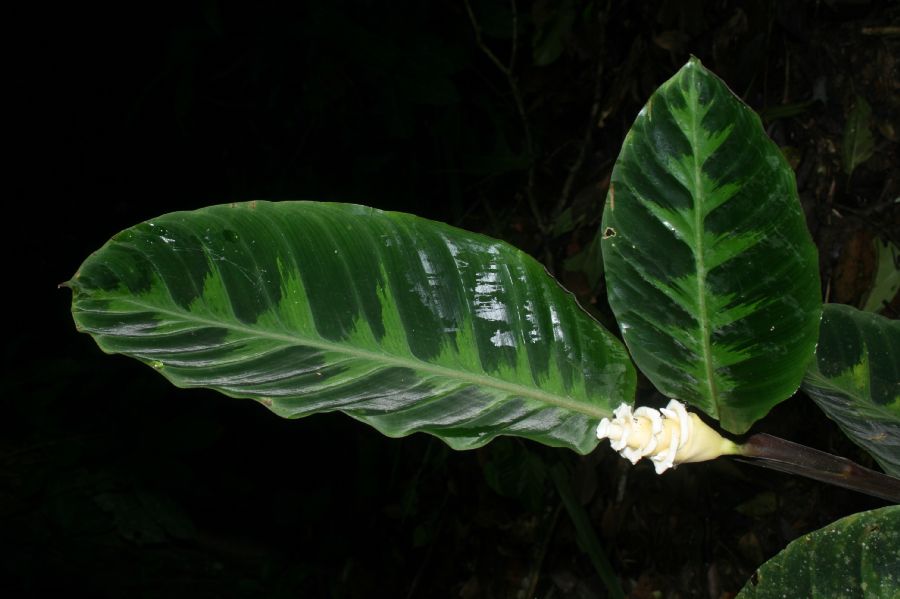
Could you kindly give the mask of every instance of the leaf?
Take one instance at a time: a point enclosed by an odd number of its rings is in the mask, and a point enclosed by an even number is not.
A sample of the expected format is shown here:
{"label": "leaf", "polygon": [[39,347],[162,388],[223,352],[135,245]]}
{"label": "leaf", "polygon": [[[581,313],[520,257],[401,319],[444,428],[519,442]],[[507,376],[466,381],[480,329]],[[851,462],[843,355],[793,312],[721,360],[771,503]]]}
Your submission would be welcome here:
{"label": "leaf", "polygon": [[345,204],[255,202],[168,214],[123,231],[87,259],[69,285],[74,291],[72,311],[78,328],[91,334],[105,352],[126,354],[154,367],[178,387],[209,387],[230,396],[256,399],[283,417],[300,417],[319,412],[341,411],[393,437],[425,430],[457,449],[480,447],[498,435],[515,435],[585,453],[597,445],[593,427],[617,404],[633,400],[635,373],[621,344],[585,313],[533,258],[504,243],[416,217]]}
{"label": "leaf", "polygon": [[897,549],[900,545],[900,506],[889,506],[883,508],[851,515],[795,540],[776,556],[762,565],[737,596],[737,599],[800,597],[815,599],[852,598],[857,597],[887,598],[900,596],[900,569],[898,565]]}
{"label": "leaf", "polygon": [[900,289],[900,249],[890,241],[882,242],[876,238],[873,242],[877,263],[877,269],[872,287],[868,295],[863,310],[871,312],[878,312],[894,299]]}
{"label": "leaf", "polygon": [[810,365],[803,383],[803,389],[816,403],[855,443],[868,451],[888,474],[900,477],[900,342],[900,322],[840,304],[826,304],[822,320],[816,358]]}
{"label": "leaf", "polygon": [[601,254],[600,236],[596,235],[594,239],[585,246],[580,252],[565,259],[564,264],[564,268],[569,271],[576,272],[582,272],[586,276],[590,289],[596,288],[603,275],[603,266]]}
{"label": "leaf", "polygon": [[501,496],[520,500],[528,510],[537,513],[544,504],[544,497],[546,489],[547,467],[541,457],[527,447],[525,443],[511,439],[501,439],[491,445],[487,459],[483,465],[483,473],[488,486]]}
{"label": "leaf", "polygon": [[546,66],[552,64],[561,56],[564,49],[564,39],[570,35],[577,16],[575,3],[571,0],[561,0],[557,5],[549,7],[550,11],[546,16],[539,16],[535,19],[537,27],[532,42],[532,53],[535,66]]}
{"label": "leaf", "polygon": [[656,91],[633,123],[614,168],[602,222],[602,248],[610,304],[635,362],[662,393],[701,408],[731,432],[740,433],[797,389],[814,350],[821,307],[816,249],[805,226],[792,171],[777,146],[766,137],[758,117],[694,57],[679,72]]}
{"label": "leaf", "polygon": [[842,156],[844,169],[849,179],[856,167],[868,160],[874,154],[874,141],[870,131],[871,109],[865,99],[857,95],[845,128],[842,149]]}
{"label": "leaf", "polygon": [[776,494],[770,491],[764,491],[735,507],[735,511],[750,517],[762,517],[770,515],[778,511],[778,500]]}
{"label": "leaf", "polygon": [[555,238],[570,232],[580,225],[584,218],[584,214],[575,215],[573,206],[569,206],[556,217],[552,225],[551,235]]}
{"label": "leaf", "polygon": [[760,111],[759,115],[762,120],[766,122],[771,122],[780,119],[790,118],[801,114],[814,105],[815,99],[810,100],[774,106],[766,108]]}
{"label": "leaf", "polygon": [[599,537],[592,524],[588,513],[584,506],[580,503],[569,481],[571,477],[562,463],[557,463],[551,469],[551,477],[575,529],[577,541],[582,550],[586,553],[605,587],[608,597],[615,599],[625,599],[624,591]]}

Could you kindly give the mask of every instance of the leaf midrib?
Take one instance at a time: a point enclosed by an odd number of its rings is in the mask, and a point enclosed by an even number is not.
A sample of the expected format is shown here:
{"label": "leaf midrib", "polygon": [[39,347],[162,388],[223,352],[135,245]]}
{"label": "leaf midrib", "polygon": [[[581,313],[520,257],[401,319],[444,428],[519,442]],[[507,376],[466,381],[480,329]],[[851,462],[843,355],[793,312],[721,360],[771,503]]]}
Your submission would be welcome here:
{"label": "leaf midrib", "polygon": [[165,309],[155,305],[144,303],[125,296],[120,301],[151,311],[177,318],[187,322],[222,328],[261,338],[314,348],[335,353],[342,353],[354,358],[382,363],[388,366],[403,367],[433,375],[450,379],[464,381],[473,385],[483,385],[501,391],[535,400],[597,419],[611,416],[611,412],[595,405],[582,403],[534,388],[520,385],[489,376],[448,368],[415,358],[399,357],[391,354],[373,352],[316,338],[306,338],[294,335],[280,334],[270,330],[240,325],[230,322],[204,318],[189,312]]}
{"label": "leaf midrib", "polygon": [[708,311],[705,294],[705,282],[707,273],[704,258],[704,249],[703,238],[704,226],[702,180],[702,166],[698,158],[699,131],[700,125],[697,121],[699,106],[696,87],[692,87],[689,97],[692,104],[690,112],[691,116],[691,142],[692,148],[695,197],[693,214],[694,224],[694,256],[697,286],[699,324],[702,344],[701,349],[706,378],[706,385],[710,402],[711,416],[718,419],[719,414],[712,359],[712,353]]}

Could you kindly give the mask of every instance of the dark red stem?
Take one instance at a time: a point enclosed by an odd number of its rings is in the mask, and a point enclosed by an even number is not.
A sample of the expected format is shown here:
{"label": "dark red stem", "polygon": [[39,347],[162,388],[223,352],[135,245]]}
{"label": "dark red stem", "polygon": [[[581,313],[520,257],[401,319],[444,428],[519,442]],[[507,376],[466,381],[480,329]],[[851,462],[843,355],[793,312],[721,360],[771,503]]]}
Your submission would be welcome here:
{"label": "dark red stem", "polygon": [[812,479],[868,494],[891,502],[900,503],[900,479],[863,467],[850,460],[766,434],[753,434],[741,447],[741,456],[752,459],[746,462],[784,472],[801,475]]}

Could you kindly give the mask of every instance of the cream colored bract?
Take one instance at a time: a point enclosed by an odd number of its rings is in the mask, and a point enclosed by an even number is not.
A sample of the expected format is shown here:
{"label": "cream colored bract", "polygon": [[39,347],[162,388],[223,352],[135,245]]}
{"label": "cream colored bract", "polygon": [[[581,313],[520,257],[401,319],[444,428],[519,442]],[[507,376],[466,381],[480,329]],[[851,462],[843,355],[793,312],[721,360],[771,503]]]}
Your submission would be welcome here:
{"label": "cream colored bract", "polygon": [[672,399],[665,408],[658,410],[644,406],[633,410],[628,404],[622,404],[615,410],[613,419],[603,418],[597,428],[598,439],[609,438],[612,448],[634,464],[642,458],[649,456],[658,475],[680,463],[705,461],[724,455],[737,453],[737,446],[708,426],[695,414],[688,413],[681,402]]}

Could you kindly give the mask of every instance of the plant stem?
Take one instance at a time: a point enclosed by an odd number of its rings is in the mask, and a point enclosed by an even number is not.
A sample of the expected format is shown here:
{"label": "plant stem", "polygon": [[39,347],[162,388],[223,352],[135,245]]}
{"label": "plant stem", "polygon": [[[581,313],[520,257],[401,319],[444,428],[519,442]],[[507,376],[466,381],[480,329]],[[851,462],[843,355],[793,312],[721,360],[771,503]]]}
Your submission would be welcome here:
{"label": "plant stem", "polygon": [[547,532],[540,545],[535,564],[529,576],[529,581],[526,593],[524,597],[528,598],[532,597],[536,597],[536,588],[540,577],[540,573],[547,553],[548,548],[557,524],[562,507],[561,501],[554,510],[547,528]]}
{"label": "plant stem", "polygon": [[900,479],[865,468],[847,459],[766,434],[754,434],[743,444],[739,446],[743,457],[752,459],[743,461],[775,470],[795,474],[860,492],[900,504]]}
{"label": "plant stem", "polygon": [[551,469],[551,477],[574,526],[578,542],[583,551],[587,554],[591,562],[607,589],[608,597],[615,599],[625,599],[625,595],[618,578],[591,523],[585,508],[579,503],[569,483],[570,477],[562,463],[557,463]]}

